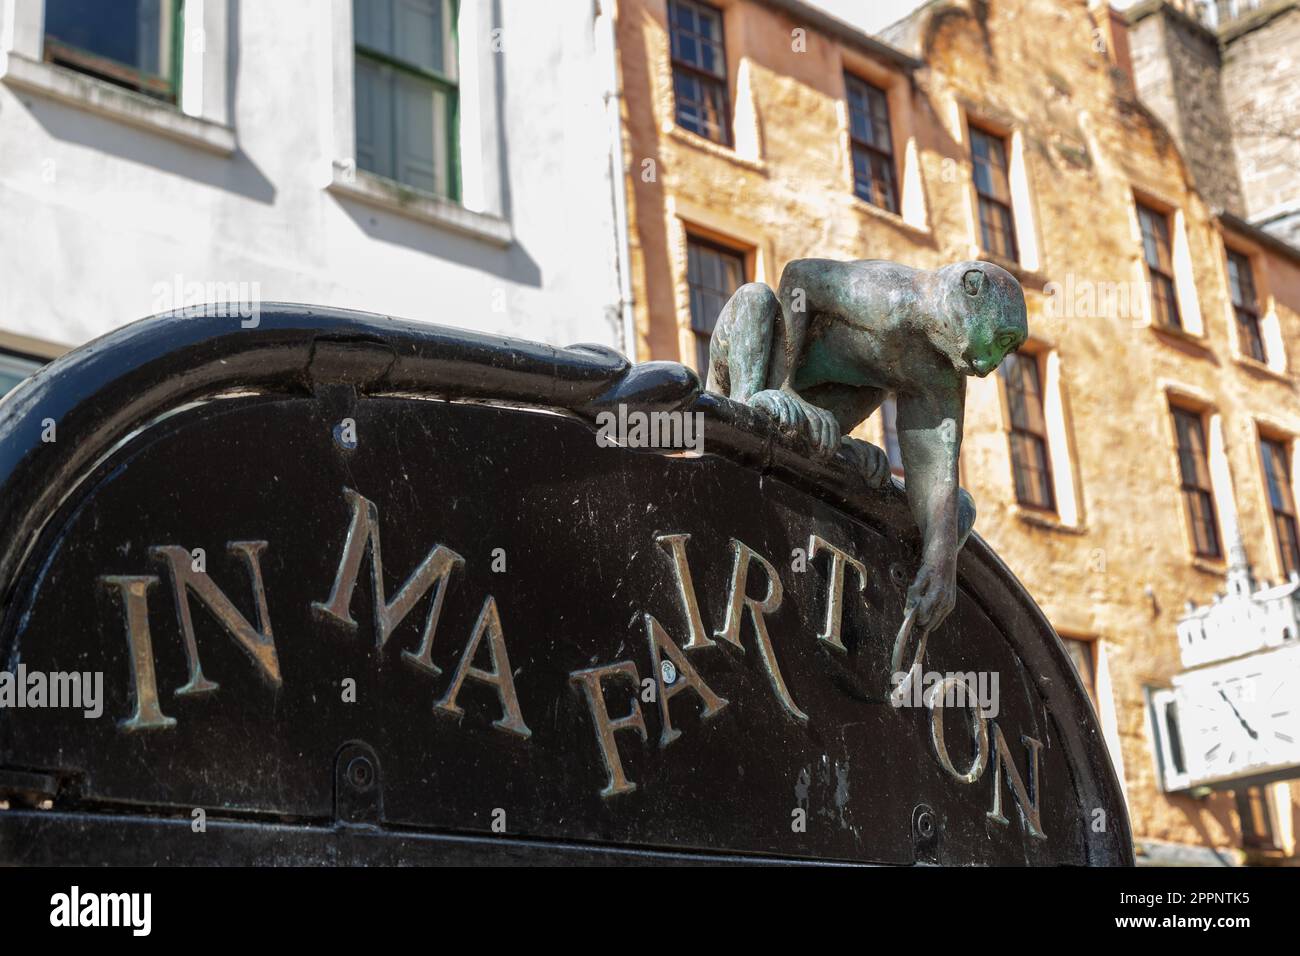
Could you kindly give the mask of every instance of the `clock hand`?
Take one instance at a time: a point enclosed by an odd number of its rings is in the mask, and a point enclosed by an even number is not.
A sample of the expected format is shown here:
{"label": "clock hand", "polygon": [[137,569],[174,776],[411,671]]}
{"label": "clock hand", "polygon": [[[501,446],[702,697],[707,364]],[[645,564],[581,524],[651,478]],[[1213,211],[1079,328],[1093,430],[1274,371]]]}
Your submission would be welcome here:
{"label": "clock hand", "polygon": [[1258,739],[1258,732],[1251,727],[1241,715],[1222,689],[1220,687],[1219,694],[1228,705],[1233,713],[1252,739]]}

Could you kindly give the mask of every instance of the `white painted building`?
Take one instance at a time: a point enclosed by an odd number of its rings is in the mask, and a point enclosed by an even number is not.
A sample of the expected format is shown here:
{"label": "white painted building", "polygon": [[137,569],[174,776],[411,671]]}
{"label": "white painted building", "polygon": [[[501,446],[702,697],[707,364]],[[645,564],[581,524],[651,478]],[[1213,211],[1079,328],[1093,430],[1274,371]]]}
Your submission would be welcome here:
{"label": "white painted building", "polygon": [[623,344],[622,190],[619,147],[610,15],[596,0],[354,0],[298,0],[0,0],[0,394],[24,370],[23,357],[47,358],[140,317],[189,302],[180,299],[291,301],[358,309],[555,343]]}

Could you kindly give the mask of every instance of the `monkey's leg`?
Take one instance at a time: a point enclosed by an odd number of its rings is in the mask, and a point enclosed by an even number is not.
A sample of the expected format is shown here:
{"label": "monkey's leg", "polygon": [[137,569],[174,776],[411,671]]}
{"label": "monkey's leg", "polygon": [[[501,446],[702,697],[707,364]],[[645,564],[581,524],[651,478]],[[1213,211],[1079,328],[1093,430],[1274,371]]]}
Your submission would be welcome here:
{"label": "monkey's leg", "polygon": [[740,287],[724,306],[710,342],[710,364],[709,387],[739,402],[746,403],[763,387],[768,371],[780,305],[774,292],[764,283],[749,283]]}

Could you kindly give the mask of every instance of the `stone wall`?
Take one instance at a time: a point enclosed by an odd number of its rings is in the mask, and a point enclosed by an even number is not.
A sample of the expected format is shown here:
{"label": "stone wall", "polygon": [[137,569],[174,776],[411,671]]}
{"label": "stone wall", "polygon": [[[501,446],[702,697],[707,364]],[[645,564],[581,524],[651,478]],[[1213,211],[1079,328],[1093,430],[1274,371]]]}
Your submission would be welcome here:
{"label": "stone wall", "polygon": [[1240,167],[1246,217],[1291,243],[1300,245],[1300,3],[1291,0],[1262,8],[1250,20],[1235,25],[1226,38],[1223,62],[1223,87],[1228,113],[1232,117],[1234,138]]}

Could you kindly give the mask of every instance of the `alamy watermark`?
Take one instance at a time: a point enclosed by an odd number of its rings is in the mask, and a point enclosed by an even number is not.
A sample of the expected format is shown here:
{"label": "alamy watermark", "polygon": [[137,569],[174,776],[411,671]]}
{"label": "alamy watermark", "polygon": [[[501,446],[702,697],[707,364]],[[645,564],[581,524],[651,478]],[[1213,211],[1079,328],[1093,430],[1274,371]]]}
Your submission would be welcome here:
{"label": "alamy watermark", "polygon": [[703,454],[704,428],[704,416],[702,412],[628,410],[627,406],[620,403],[616,411],[603,411],[596,415],[597,432],[596,440],[599,447],[651,448],[660,449],[689,450],[697,454]]}
{"label": "alamy watermark", "polygon": [[157,282],[152,287],[154,313],[162,313],[184,308],[194,310],[203,317],[238,318],[243,329],[257,328],[260,323],[261,292],[259,282],[233,281],[188,281],[178,272],[168,281]]}
{"label": "alamy watermark", "polygon": [[998,671],[942,672],[929,671],[922,673],[917,666],[911,671],[898,671],[891,675],[892,690],[890,700],[894,707],[916,707],[975,708],[987,719],[996,718],[1000,711],[999,696],[1000,677]]}
{"label": "alamy watermark", "polygon": [[1104,281],[1078,277],[1073,273],[1067,273],[1064,282],[1052,281],[1045,285],[1043,291],[1046,298],[1044,305],[1045,316],[1050,319],[1116,318],[1139,323],[1147,321],[1151,292],[1149,284],[1144,281]]}
{"label": "alamy watermark", "polygon": [[0,708],[58,708],[81,709],[85,718],[96,719],[103,714],[103,672],[57,672],[29,671],[24,664],[19,664],[16,672],[0,671]]}

